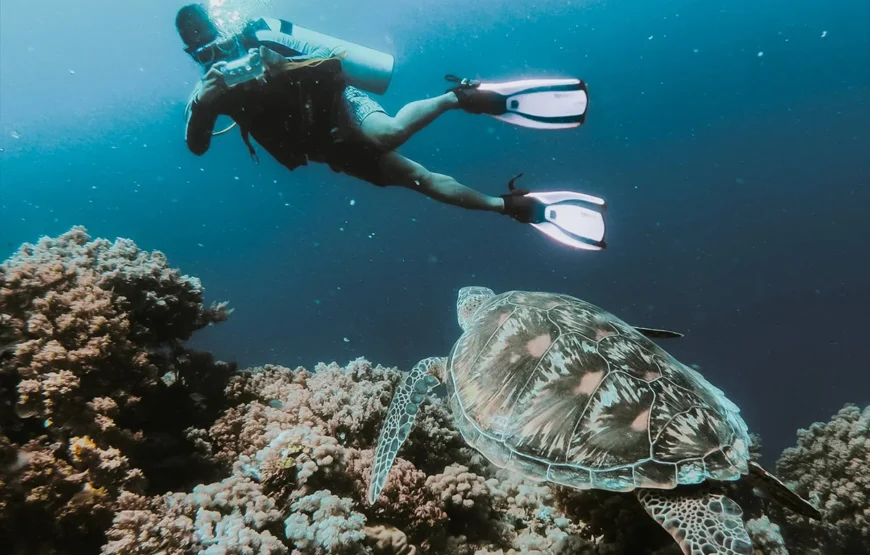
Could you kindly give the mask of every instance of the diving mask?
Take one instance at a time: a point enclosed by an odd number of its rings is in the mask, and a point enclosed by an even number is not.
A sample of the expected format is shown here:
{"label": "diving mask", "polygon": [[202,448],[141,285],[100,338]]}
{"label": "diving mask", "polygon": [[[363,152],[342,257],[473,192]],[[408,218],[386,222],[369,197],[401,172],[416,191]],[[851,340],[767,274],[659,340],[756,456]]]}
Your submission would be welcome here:
{"label": "diving mask", "polygon": [[207,69],[217,62],[231,60],[237,58],[243,50],[240,41],[238,37],[234,37],[227,40],[215,40],[193,50],[185,49],[197,63]]}

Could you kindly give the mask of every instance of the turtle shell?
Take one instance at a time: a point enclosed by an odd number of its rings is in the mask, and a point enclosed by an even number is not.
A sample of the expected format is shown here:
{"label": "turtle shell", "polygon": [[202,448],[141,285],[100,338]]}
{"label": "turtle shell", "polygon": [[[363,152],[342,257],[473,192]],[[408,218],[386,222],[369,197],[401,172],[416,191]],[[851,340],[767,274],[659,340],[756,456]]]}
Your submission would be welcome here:
{"label": "turtle shell", "polygon": [[667,489],[708,479],[735,480],[747,472],[749,437],[738,408],[697,372],[684,365],[625,322],[594,305],[566,295],[515,291],[494,296],[479,308],[470,325],[453,347],[448,362],[448,397],[464,439],[498,466],[508,468],[534,480],[546,480],[573,488],[627,491],[638,487]]}

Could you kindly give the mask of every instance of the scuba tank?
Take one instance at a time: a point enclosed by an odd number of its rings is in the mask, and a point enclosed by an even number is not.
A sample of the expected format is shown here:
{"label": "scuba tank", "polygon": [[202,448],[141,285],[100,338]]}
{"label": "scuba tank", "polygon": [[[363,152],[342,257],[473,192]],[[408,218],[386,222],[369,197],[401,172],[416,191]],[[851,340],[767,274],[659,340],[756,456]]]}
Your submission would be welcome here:
{"label": "scuba tank", "polygon": [[292,23],[282,22],[282,32],[316,47],[322,47],[330,49],[334,55],[345,54],[341,60],[343,72],[348,84],[365,91],[377,94],[384,94],[390,84],[394,68],[395,59],[392,55],[333,37]]}
{"label": "scuba tank", "polygon": [[341,59],[341,69],[347,84],[368,92],[379,94],[385,93],[391,81],[395,61],[392,55],[346,41],[282,20],[264,17],[246,27],[243,31],[223,40],[217,39],[190,52],[191,56],[206,69],[218,61],[226,61],[231,63],[239,81],[243,81],[245,70],[259,73],[258,60],[249,58],[250,49],[255,46],[257,41],[281,44],[297,52],[300,42],[316,48],[324,48],[330,51],[330,55]]}

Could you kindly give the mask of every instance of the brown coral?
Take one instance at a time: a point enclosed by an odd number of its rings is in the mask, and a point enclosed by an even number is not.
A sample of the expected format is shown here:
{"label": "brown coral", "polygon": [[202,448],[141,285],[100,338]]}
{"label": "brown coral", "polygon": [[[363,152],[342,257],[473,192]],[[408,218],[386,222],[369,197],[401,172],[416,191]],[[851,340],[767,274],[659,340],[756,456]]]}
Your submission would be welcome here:
{"label": "brown coral", "polygon": [[[0,311],[4,346],[0,369],[0,439],[18,462],[3,466],[0,523],[0,540],[12,550],[34,550],[33,539],[55,540],[55,550],[82,550],[100,543],[121,491],[146,492],[181,483],[215,468],[214,461],[194,457],[197,446],[187,439],[185,429],[212,421],[222,408],[222,390],[232,366],[215,362],[210,355],[187,350],[182,344],[196,329],[222,320],[229,314],[224,305],[203,306],[201,283],[170,268],[163,253],[142,251],[130,240],[93,240],[78,226],[57,238],[43,238],[36,244],[25,244],[0,267]],[[209,407],[195,401],[193,395],[212,400]],[[165,472],[173,464],[186,472]],[[172,405],[173,411],[154,409]],[[37,528],[39,535],[26,532]]]}
{"label": "brown coral", "polygon": [[273,500],[263,495],[258,485],[250,480],[235,476],[218,483],[198,486],[189,494],[169,494],[151,499],[126,493],[118,500],[119,511],[108,534],[109,540],[102,550],[103,555],[144,555],[149,554],[184,555],[197,552],[218,553],[261,553],[265,555],[285,555],[289,551],[276,537],[280,529],[281,514]]}
{"label": "brown coral", "polygon": [[366,525],[364,529],[367,539],[366,543],[372,546],[374,555],[416,555],[416,547],[409,544],[405,533],[392,526],[379,524],[377,525]]}
{"label": "brown coral", "polygon": [[[9,552],[96,552],[102,543],[104,555],[384,553],[397,555],[516,553],[578,554],[671,553],[680,549],[630,495],[597,491],[579,492],[527,480],[495,468],[463,441],[443,400],[432,398],[421,404],[415,427],[399,454],[380,498],[371,507],[365,500],[376,439],[402,372],[357,359],[344,366],[319,363],[312,371],[270,366],[243,371],[226,381],[232,368],[182,346],[193,330],[226,317],[223,305],[204,308],[200,283],[169,268],[163,254],[140,252],[131,241],[93,241],[78,227],[61,237],[26,246],[0,269],[0,534],[0,542]],[[868,412],[851,407],[829,423],[801,433],[798,449],[784,455],[780,471],[806,495],[823,503],[830,522],[815,530],[818,546],[864,550],[867,533],[862,469],[867,467]],[[791,520],[781,529],[765,514],[769,507],[740,482],[726,487],[745,509],[755,547],[785,553],[785,544],[807,533]]]}
{"label": "brown coral", "polygon": [[862,409],[849,403],[826,423],[815,423],[807,429],[799,430],[797,445],[784,451],[777,464],[777,472],[795,491],[820,507],[824,518],[822,523],[809,523],[792,515],[783,534],[806,546],[810,546],[824,553],[870,553],[870,405]]}

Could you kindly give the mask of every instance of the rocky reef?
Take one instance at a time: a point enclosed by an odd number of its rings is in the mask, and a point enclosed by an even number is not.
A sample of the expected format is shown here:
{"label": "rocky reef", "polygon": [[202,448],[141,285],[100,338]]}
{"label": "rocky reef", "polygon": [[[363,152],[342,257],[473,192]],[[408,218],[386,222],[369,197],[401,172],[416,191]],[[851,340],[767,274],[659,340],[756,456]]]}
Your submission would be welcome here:
{"label": "rocky reef", "polygon": [[[393,393],[404,373],[359,359],[343,365],[319,364],[310,370],[268,366],[241,370],[184,346],[196,329],[223,321],[230,314],[224,303],[206,306],[200,281],[170,267],[163,253],[141,251],[132,241],[91,239],[82,227],[26,245],[0,267],[0,545],[10,554],[390,554],[677,554],[681,551],[630,494],[575,491],[523,479],[495,468],[461,439],[442,400],[426,400],[377,504],[364,502],[375,443]],[[783,453],[776,470],[781,479],[824,511],[820,524],[792,514],[759,497],[743,482],[724,486],[741,505],[757,554],[826,554],[870,552],[870,407],[847,406],[829,421],[799,432],[797,445]]]}

